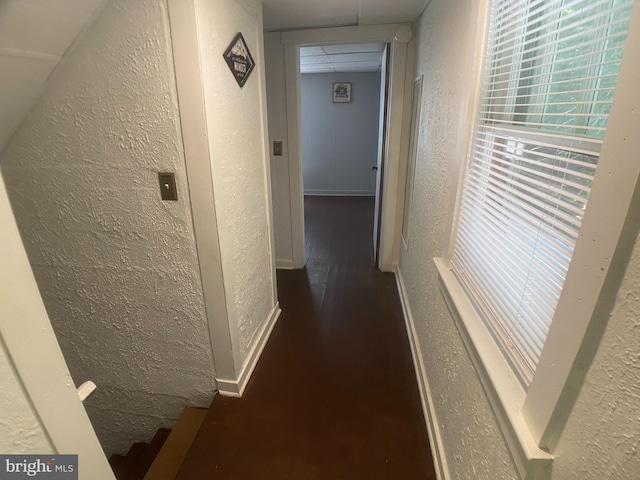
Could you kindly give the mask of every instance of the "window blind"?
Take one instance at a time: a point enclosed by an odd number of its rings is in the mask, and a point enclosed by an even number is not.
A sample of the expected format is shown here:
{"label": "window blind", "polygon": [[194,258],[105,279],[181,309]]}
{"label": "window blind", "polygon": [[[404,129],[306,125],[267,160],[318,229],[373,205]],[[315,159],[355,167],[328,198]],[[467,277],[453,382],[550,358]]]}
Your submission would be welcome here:
{"label": "window blind", "polygon": [[471,156],[463,188],[456,239],[450,265],[525,386],[530,383],[544,344],[568,270],[594,176],[614,92],[633,0],[493,0],[492,5],[480,104]]}

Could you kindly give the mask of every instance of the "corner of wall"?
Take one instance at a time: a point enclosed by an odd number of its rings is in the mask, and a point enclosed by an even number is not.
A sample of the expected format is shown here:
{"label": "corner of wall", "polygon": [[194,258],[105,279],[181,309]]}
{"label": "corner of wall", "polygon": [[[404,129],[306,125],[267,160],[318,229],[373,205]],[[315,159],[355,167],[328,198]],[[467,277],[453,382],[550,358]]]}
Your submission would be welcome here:
{"label": "corner of wall", "polygon": [[[215,212],[219,258],[216,264],[218,279],[226,308],[216,319],[212,334],[219,392],[241,393],[253,367],[246,368],[256,361],[260,351],[256,346],[266,341],[262,334],[272,329],[277,301],[275,271],[273,223],[271,212],[270,175],[268,160],[267,108],[266,103],[264,49],[260,3],[255,0],[240,3],[230,0],[218,2],[215,6],[208,2],[196,0],[195,19],[197,38],[199,73],[200,108],[204,107],[197,133],[207,139],[202,154],[210,171],[204,172],[211,191],[208,209]],[[240,30],[257,66],[241,88],[222,57],[222,53]],[[204,214],[196,223],[205,225],[207,221]]]}

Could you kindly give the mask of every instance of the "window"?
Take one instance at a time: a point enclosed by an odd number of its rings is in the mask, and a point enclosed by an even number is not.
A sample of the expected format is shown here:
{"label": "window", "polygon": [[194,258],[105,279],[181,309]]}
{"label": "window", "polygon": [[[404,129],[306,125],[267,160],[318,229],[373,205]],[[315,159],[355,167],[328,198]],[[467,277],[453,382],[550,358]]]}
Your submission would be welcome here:
{"label": "window", "polygon": [[450,267],[525,388],[530,384],[549,330],[571,261],[596,169],[615,88],[633,0],[493,0],[479,112],[470,160],[463,189],[456,237]]}

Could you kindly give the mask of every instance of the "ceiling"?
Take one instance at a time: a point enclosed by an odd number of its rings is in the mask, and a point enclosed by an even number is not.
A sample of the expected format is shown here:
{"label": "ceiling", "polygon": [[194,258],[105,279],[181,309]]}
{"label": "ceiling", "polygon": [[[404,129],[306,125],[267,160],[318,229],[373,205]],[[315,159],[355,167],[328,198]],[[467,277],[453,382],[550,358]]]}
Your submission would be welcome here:
{"label": "ceiling", "polygon": [[381,63],[385,45],[384,43],[368,43],[364,44],[346,44],[323,46],[300,47],[300,69],[302,74],[311,73],[350,72],[376,72],[380,70]]}
{"label": "ceiling", "polygon": [[[71,44],[107,0],[0,0],[0,153],[28,113],[43,89],[48,77]],[[368,25],[385,23],[410,22],[418,18],[429,0],[263,0],[264,28],[269,31],[352,25]],[[354,46],[350,49],[343,46],[317,47],[305,53],[304,68],[316,71],[351,71],[357,65],[359,71],[376,71],[379,67],[380,46],[367,44]]]}
{"label": "ceiling", "polygon": [[[268,31],[283,31],[297,29],[394,23],[413,22],[420,16],[430,0],[263,0],[264,29]],[[380,69],[384,44],[358,44],[356,45],[342,45],[302,47],[300,54],[301,73],[356,72],[376,72]]]}
{"label": "ceiling", "polygon": [[417,19],[425,9],[429,0],[263,0],[264,29],[270,31],[354,25],[372,25],[377,24],[411,22]]}

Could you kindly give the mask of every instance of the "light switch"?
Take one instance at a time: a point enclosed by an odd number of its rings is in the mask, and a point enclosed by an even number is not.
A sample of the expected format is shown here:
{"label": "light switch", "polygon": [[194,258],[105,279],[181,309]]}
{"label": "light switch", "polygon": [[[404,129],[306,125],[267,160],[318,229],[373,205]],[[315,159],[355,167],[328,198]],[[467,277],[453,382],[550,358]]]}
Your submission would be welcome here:
{"label": "light switch", "polygon": [[274,141],[273,144],[273,155],[276,156],[282,156],[283,154],[283,142],[281,141]]}
{"label": "light switch", "polygon": [[159,172],[158,175],[162,200],[178,200],[176,187],[175,176],[173,172]]}

